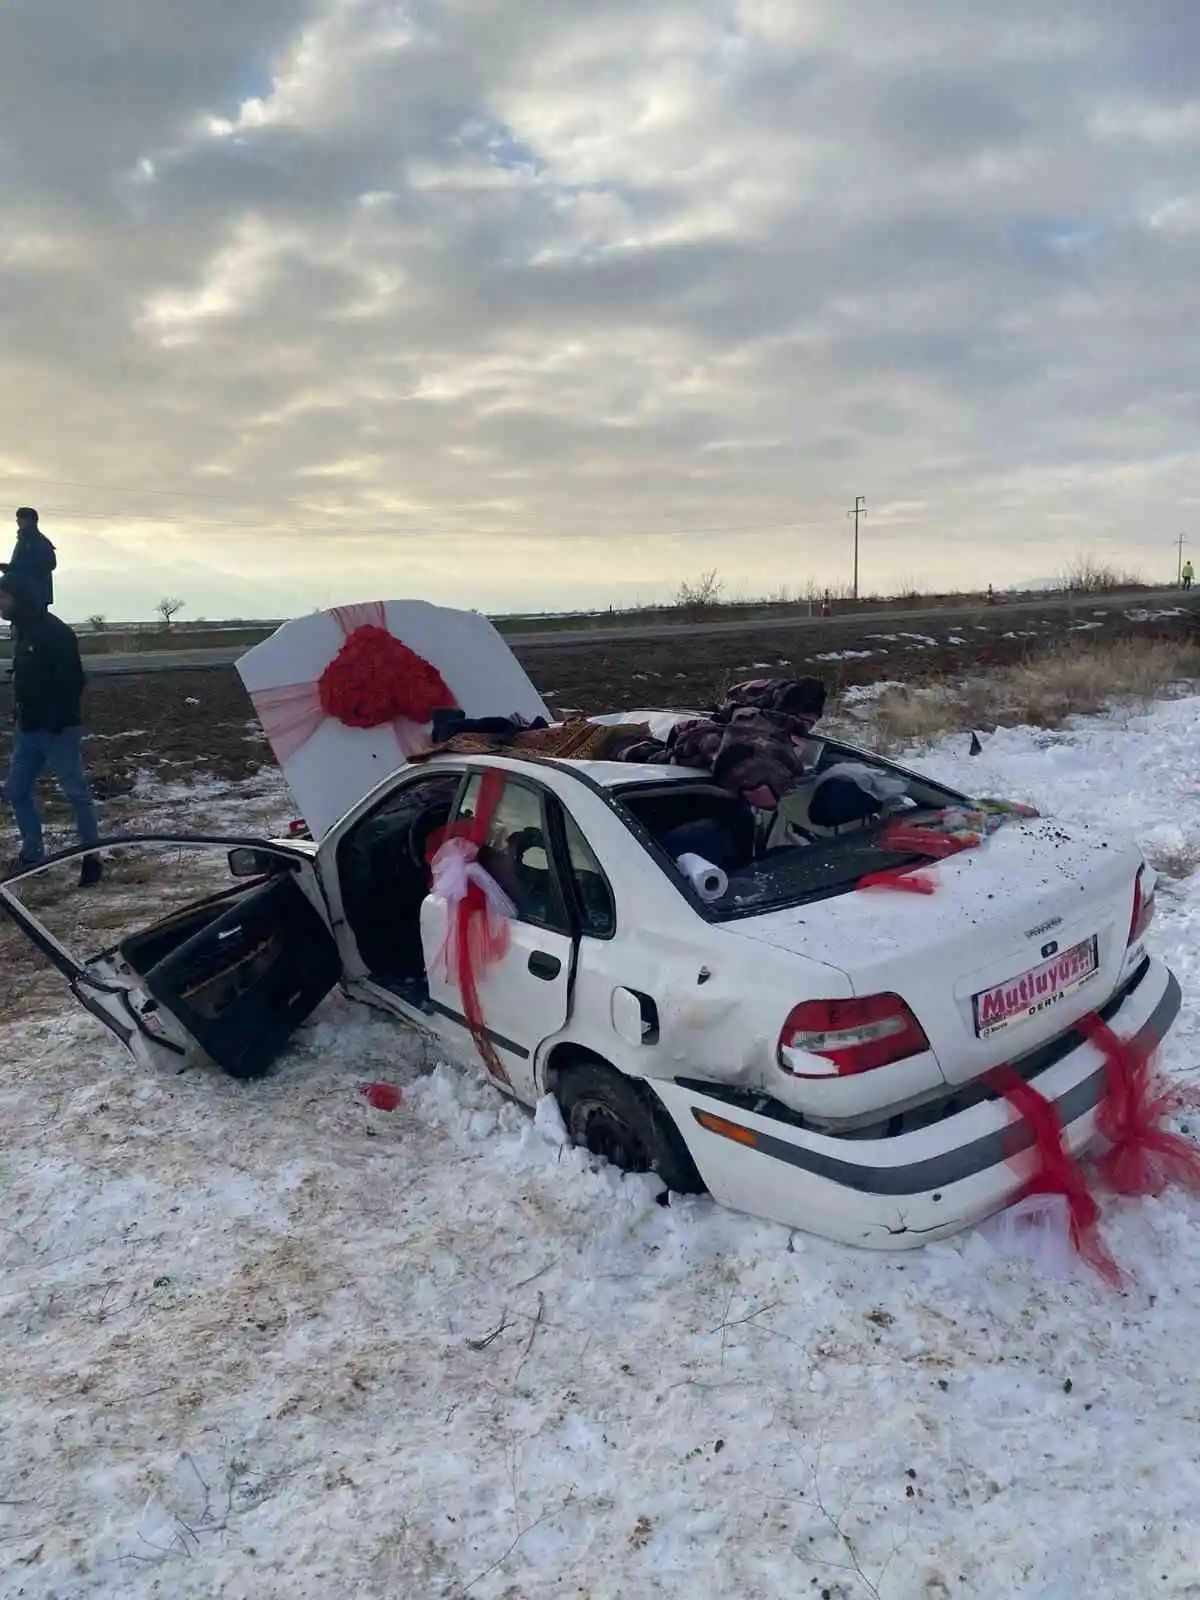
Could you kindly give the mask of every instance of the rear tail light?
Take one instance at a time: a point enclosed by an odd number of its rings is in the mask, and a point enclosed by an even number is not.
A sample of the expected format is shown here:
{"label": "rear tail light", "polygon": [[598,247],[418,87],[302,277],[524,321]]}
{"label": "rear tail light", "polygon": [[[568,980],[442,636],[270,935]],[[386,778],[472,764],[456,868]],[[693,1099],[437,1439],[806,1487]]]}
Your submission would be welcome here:
{"label": "rear tail light", "polygon": [[[923,1029],[905,1002],[896,994],[882,994],[858,999],[807,1001],[796,1006],[789,1015],[780,1034],[777,1057],[783,1070],[805,1079],[866,1072],[927,1051],[930,1045]],[[813,1057],[823,1058],[830,1064],[824,1068]]]}
{"label": "rear tail light", "polygon": [[1138,871],[1135,881],[1133,907],[1127,946],[1132,946],[1140,940],[1149,928],[1155,914],[1155,898],[1153,884],[1147,891],[1146,882],[1146,869],[1143,865]]}
{"label": "rear tail light", "polygon": [[309,829],[307,823],[302,819],[294,819],[288,824],[287,831],[288,838],[305,838],[309,837]]}

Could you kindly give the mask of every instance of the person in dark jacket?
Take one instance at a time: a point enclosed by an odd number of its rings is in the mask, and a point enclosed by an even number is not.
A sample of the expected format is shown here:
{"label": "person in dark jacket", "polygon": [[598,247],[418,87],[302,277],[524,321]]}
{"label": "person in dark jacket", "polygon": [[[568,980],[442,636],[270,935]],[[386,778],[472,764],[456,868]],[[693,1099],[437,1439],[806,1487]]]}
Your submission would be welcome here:
{"label": "person in dark jacket", "polygon": [[[73,812],[80,845],[97,845],[100,835],[95,806],[83,763],[81,702],[85,681],[77,638],[67,624],[50,614],[26,579],[10,570],[0,577],[0,617],[13,624],[13,662],[14,728],[9,773],[3,792],[13,810],[21,840],[17,871],[40,864],[45,854],[42,826],[35,795],[37,781],[48,767]],[[80,881],[84,887],[98,882],[103,872],[99,855],[84,856]]]}
{"label": "person in dark jacket", "polygon": [[17,535],[12,557],[8,563],[0,563],[0,573],[12,573],[26,582],[35,598],[47,609],[54,604],[53,576],[57,563],[55,547],[39,528],[37,511],[29,507],[21,507],[16,510]]}

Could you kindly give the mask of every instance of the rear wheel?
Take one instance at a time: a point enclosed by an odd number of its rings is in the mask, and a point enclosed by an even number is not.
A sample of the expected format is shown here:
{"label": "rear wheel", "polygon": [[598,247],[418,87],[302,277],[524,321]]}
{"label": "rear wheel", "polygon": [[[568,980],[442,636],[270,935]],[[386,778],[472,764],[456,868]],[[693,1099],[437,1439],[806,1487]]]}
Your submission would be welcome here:
{"label": "rear wheel", "polygon": [[629,1173],[654,1172],[670,1190],[680,1193],[701,1193],[705,1189],[687,1147],[664,1108],[648,1086],[629,1078],[598,1058],[577,1059],[560,1071],[554,1091],[571,1141]]}

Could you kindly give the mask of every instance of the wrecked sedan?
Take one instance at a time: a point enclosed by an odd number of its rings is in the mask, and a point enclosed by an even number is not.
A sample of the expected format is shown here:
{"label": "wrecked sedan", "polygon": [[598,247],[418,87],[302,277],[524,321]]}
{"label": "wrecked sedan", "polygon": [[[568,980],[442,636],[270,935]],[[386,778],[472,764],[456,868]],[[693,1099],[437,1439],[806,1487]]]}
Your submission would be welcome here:
{"label": "wrecked sedan", "polygon": [[[760,814],[705,772],[667,763],[574,759],[507,750],[403,759],[379,779],[380,743],[367,761],[354,728],[327,729],[324,755],[263,717],[313,837],[230,842],[231,887],[91,957],[75,958],[20,900],[21,877],[0,887],[6,910],[65,975],[78,999],[148,1066],[201,1054],[240,1078],[261,1074],[333,987],[433,1034],[452,1057],[483,1067],[501,1092],[528,1106],[554,1095],[572,1139],[629,1171],[655,1171],[667,1186],[851,1244],[900,1249],[960,1230],[1011,1203],[1021,1192],[1020,1148],[1033,1142],[987,1076],[1003,1062],[1054,1105],[1072,1153],[1092,1145],[1106,1065],[1074,1024],[1096,1013],[1120,1036],[1150,1048],[1164,1037],[1180,1008],[1176,980],[1144,947],[1155,884],[1137,849],[1031,815],[1009,814],[973,849],[938,849],[946,816],[979,815],[969,798],[870,754],[813,734],[803,776],[774,811]],[[489,624],[441,611],[419,645],[472,715],[537,714],[541,702]],[[447,954],[462,904],[429,875],[441,841],[468,836],[478,880],[502,901],[506,937],[466,985]],[[286,666],[276,654],[243,673],[259,706],[289,678],[304,684],[337,647],[332,636]],[[851,822],[821,823],[816,796],[836,768],[886,799]],[[708,829],[730,842],[723,871],[678,850]],[[477,640],[471,681],[454,679],[453,626]],[[388,628],[411,643],[416,602],[388,606]],[[671,713],[597,719],[671,726]]]}

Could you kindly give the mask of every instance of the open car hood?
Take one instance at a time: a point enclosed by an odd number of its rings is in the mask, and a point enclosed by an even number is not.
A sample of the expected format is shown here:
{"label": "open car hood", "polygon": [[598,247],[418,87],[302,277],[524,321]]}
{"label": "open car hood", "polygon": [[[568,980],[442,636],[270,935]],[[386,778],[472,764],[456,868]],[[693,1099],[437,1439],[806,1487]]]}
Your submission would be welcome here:
{"label": "open car hood", "polygon": [[352,727],[323,713],[317,683],[357,629],[381,626],[424,661],[435,667],[458,706],[470,717],[517,716],[527,720],[550,717],[545,704],[500,634],[485,616],[416,600],[393,600],[336,608],[290,621],[237,661],[238,670],[298,807],[316,841],[383,780],[407,764],[412,751],[428,745],[429,724],[402,721],[373,728]]}

